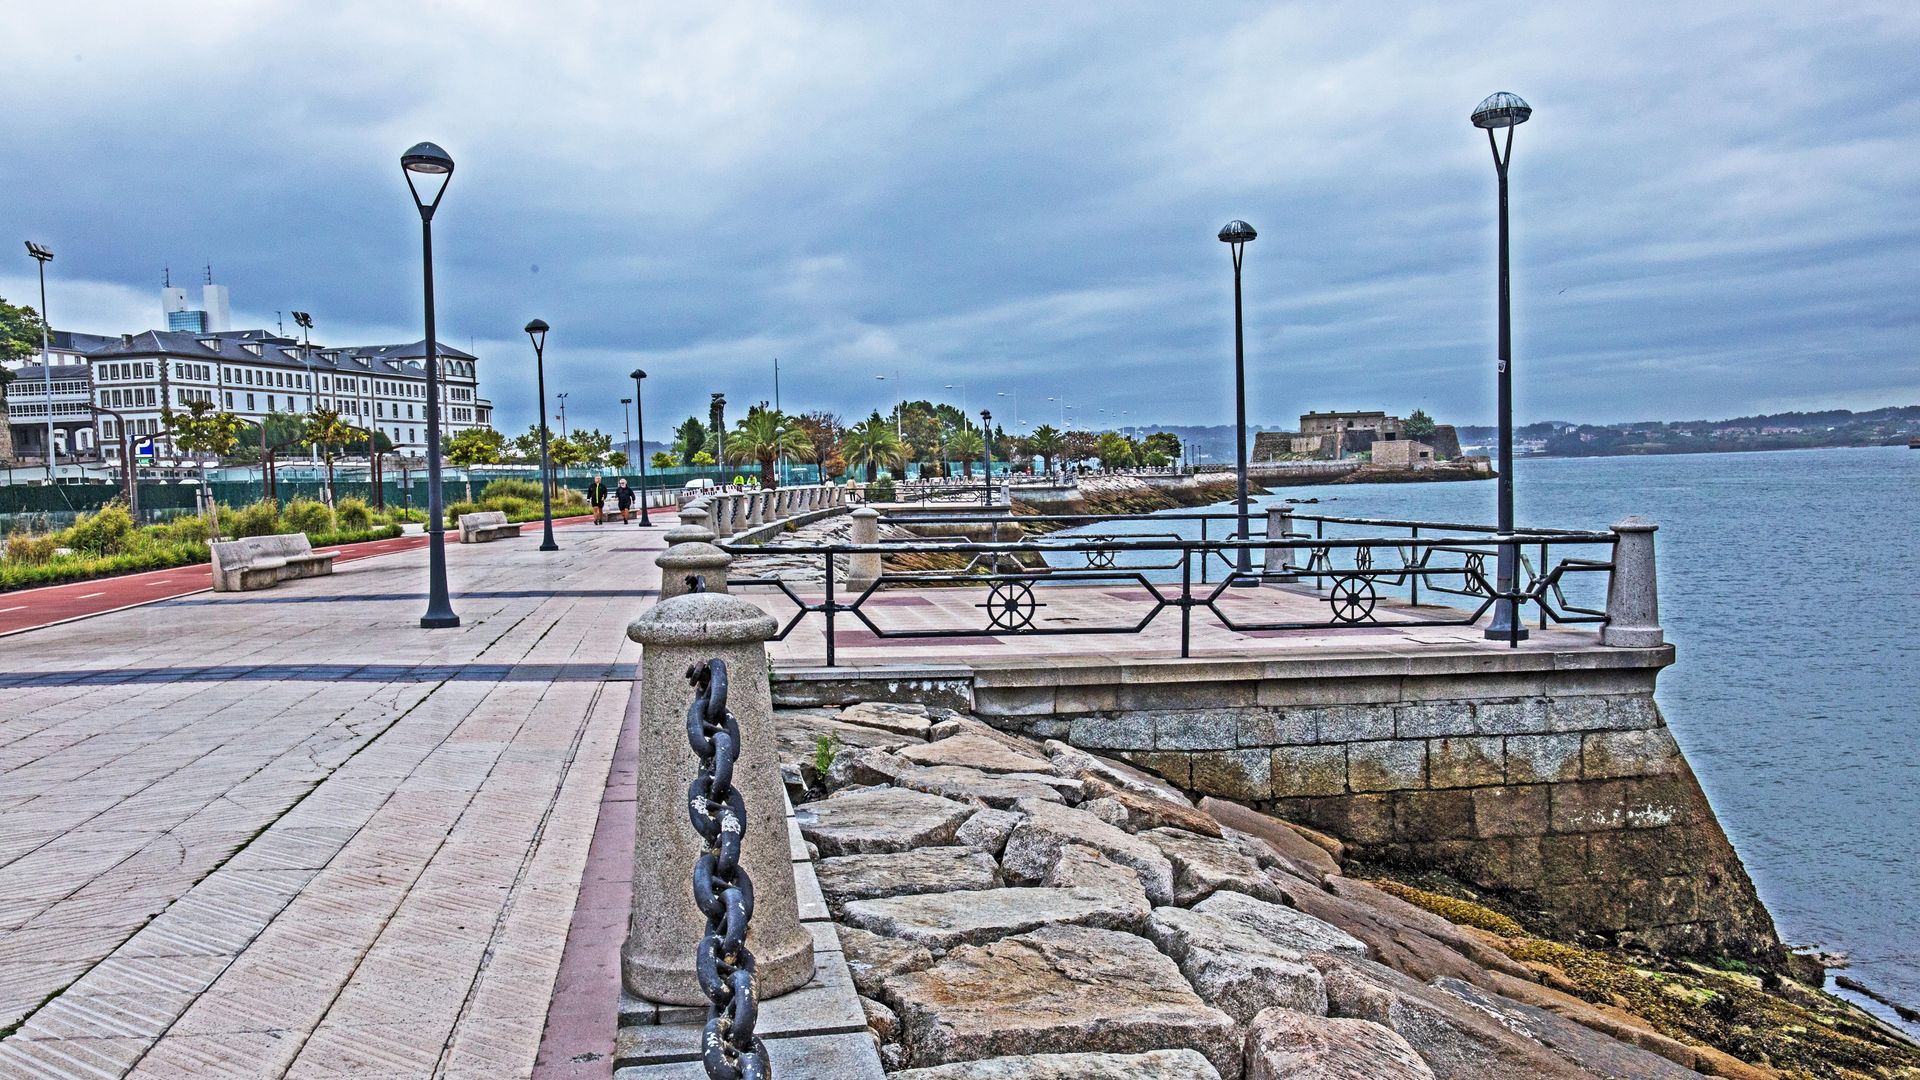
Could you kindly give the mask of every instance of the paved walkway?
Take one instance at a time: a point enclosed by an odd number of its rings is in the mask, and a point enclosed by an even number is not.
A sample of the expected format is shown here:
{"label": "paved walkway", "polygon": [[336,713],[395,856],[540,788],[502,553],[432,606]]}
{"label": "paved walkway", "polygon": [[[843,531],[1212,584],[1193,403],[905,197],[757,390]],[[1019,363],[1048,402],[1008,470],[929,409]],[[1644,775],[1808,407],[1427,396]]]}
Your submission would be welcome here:
{"label": "paved walkway", "polygon": [[459,630],[419,631],[425,556],[416,548],[341,565],[335,574],[249,594],[197,594],[7,638],[0,673],[8,707],[0,722],[0,1077],[527,1077],[533,1068],[638,652],[623,628],[652,598],[665,514],[657,527],[569,528],[558,554],[537,553],[538,537],[448,549]]}
{"label": "paved walkway", "polygon": [[[77,618],[83,618],[157,600],[187,595],[211,589],[211,569],[204,564],[109,578],[0,593],[0,637]],[[336,563],[426,547],[427,539],[423,534],[319,548],[337,553]],[[590,522],[589,516],[556,520],[556,525],[574,525]],[[534,534],[539,531],[538,521],[528,527]]]}

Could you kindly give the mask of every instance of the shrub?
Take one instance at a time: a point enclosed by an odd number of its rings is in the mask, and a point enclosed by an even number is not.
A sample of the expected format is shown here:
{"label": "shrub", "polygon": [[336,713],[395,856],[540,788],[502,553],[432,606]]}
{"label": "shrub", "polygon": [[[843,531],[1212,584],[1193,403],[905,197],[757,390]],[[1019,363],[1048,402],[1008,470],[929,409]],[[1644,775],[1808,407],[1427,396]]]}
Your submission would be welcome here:
{"label": "shrub", "polygon": [[207,520],[202,516],[195,514],[188,514],[154,527],[152,531],[156,539],[162,542],[187,543],[205,543],[207,539]]}
{"label": "shrub", "polygon": [[478,502],[461,502],[446,506],[444,511],[446,518],[445,524],[447,528],[456,528],[461,515],[481,512],[493,508]]}
{"label": "shrub", "polygon": [[871,502],[890,502],[896,498],[896,491],[893,479],[883,476],[867,486],[867,499]]}
{"label": "shrub", "polygon": [[373,515],[367,503],[361,499],[349,497],[338,501],[334,511],[334,518],[337,528],[343,532],[369,531],[373,524]]}
{"label": "shrub", "polygon": [[6,544],[6,558],[10,561],[23,564],[38,565],[44,564],[51,559],[58,544],[53,536],[33,536],[25,534],[16,534],[9,537]]}
{"label": "shrub", "polygon": [[289,501],[280,513],[281,520],[289,531],[296,531],[314,535],[332,533],[335,528],[335,512],[322,503],[302,498],[298,498]]}
{"label": "shrub", "polygon": [[511,478],[501,478],[489,482],[480,493],[478,502],[488,503],[498,499],[522,499],[539,500],[541,495],[540,485],[536,481]]}
{"label": "shrub", "polygon": [[134,544],[137,530],[131,516],[123,505],[110,503],[92,515],[81,513],[73,525],[60,536],[65,545],[80,553],[95,556],[122,554]]}
{"label": "shrub", "polygon": [[235,538],[272,535],[283,532],[278,505],[271,501],[264,500],[236,509],[222,508],[222,532]]}

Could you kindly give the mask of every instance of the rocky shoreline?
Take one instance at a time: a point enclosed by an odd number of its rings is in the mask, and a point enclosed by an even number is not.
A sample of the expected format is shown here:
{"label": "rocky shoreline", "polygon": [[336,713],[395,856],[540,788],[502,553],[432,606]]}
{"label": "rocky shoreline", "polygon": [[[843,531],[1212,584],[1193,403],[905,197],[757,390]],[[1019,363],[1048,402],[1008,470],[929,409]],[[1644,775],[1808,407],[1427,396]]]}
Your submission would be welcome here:
{"label": "rocky shoreline", "polygon": [[1585,949],[1544,938],[1445,882],[1356,878],[1340,841],[1224,799],[1199,801],[1152,773],[1060,744],[1011,736],[967,716],[920,706],[873,703],[775,713],[783,772],[883,1062],[905,1080],[1038,1080],[1042,1078],[1440,1080],[1664,1080],[1694,1076],[1920,1078],[1920,1049],[1847,1002],[1789,981],[1678,960]]}

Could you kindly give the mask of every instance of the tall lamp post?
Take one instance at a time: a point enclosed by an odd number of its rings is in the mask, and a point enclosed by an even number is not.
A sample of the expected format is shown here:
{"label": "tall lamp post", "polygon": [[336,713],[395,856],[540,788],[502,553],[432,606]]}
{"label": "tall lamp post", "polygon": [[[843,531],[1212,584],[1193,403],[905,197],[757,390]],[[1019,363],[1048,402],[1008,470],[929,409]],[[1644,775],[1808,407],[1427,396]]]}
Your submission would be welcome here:
{"label": "tall lamp post", "polygon": [[431,221],[454,169],[454,162],[444,150],[431,142],[420,142],[403,154],[401,165],[422,221],[425,326],[424,361],[426,385],[428,472],[429,601],[426,613],[419,619],[422,628],[446,628],[460,626],[460,619],[451,607],[446,572],[442,489],[441,485],[440,404],[432,268]]}
{"label": "tall lamp post", "polygon": [[[1234,287],[1234,318],[1235,340],[1237,493],[1236,504],[1237,538],[1243,542],[1250,537],[1248,482],[1247,436],[1241,272],[1245,245],[1257,237],[1256,229],[1244,221],[1236,219],[1226,224],[1218,233],[1218,240],[1230,244]],[[1243,545],[1237,552],[1236,568],[1239,575],[1251,575],[1250,549]],[[1249,586],[1258,583],[1250,578],[1241,578],[1234,583]]]}
{"label": "tall lamp post", "polygon": [[543,541],[538,551],[557,551],[558,547],[554,540],[552,524],[551,501],[552,485],[550,471],[547,416],[545,412],[544,369],[543,355],[545,338],[550,326],[542,320],[536,319],[529,322],[524,328],[535,348],[537,380],[539,428],[540,466],[543,513]]}
{"label": "tall lamp post", "polygon": [[992,416],[990,411],[983,409],[980,414],[982,420],[983,438],[985,492],[982,505],[990,507],[993,501],[992,466]]}
{"label": "tall lamp post", "polygon": [[47,434],[46,455],[47,483],[52,484],[56,479],[54,400],[52,368],[50,354],[50,325],[47,315],[45,273],[46,265],[54,256],[49,248],[27,240],[25,245],[30,255],[38,264],[41,300],[40,313],[42,324],[42,358],[47,397]]}
{"label": "tall lamp post", "polygon": [[651,527],[646,492],[646,461],[644,447],[644,409],[642,383],[647,374],[643,370],[636,368],[630,374],[636,385],[635,406],[636,429],[639,441],[636,445],[636,454],[640,460],[639,479],[640,489],[638,493],[641,510],[640,527]]}
{"label": "tall lamp post", "polygon": [[[1498,179],[1498,403],[1499,423],[1497,508],[1499,533],[1509,541],[1500,546],[1497,558],[1497,592],[1504,594],[1514,590],[1518,559],[1518,545],[1511,540],[1514,528],[1511,317],[1509,277],[1508,175],[1514,128],[1529,119],[1532,109],[1523,99],[1509,92],[1497,92],[1484,99],[1471,115],[1471,123],[1486,131]],[[1515,642],[1528,636],[1511,599],[1503,598],[1496,600],[1493,620],[1484,633],[1488,639],[1504,639]],[[1505,129],[1504,146],[1495,132]]]}
{"label": "tall lamp post", "polygon": [[[302,330],[303,336],[302,358],[305,366],[308,413],[318,406],[314,398],[315,384],[311,360],[310,332],[313,326],[312,315],[303,311],[292,311],[292,315],[297,326]],[[317,446],[310,443],[310,461],[317,462]]]}
{"label": "tall lamp post", "polygon": [[621,398],[620,402],[623,408],[624,441],[623,445],[632,446],[632,420],[631,413],[628,407],[632,404],[633,398]]}

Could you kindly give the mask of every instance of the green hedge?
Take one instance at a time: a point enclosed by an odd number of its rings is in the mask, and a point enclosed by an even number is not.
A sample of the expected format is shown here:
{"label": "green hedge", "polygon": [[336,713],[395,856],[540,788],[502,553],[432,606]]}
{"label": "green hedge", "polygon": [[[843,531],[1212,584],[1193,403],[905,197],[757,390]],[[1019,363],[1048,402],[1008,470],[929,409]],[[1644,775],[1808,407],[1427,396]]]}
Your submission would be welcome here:
{"label": "green hedge", "polygon": [[[191,532],[174,524],[133,531],[114,554],[88,555],[74,540],[71,529],[52,537],[34,539],[16,545],[10,540],[7,550],[10,556],[17,552],[27,558],[0,558],[0,592],[108,577],[210,562],[210,550],[203,540],[177,539],[178,534]],[[309,534],[309,543],[316,548],[395,538],[404,534],[401,526],[390,524],[370,528]],[[44,538],[74,549],[74,554],[41,558]],[[204,519],[182,519],[200,522],[199,535],[204,536]],[[100,513],[106,515],[115,508],[109,506]]]}

